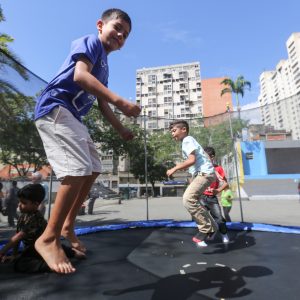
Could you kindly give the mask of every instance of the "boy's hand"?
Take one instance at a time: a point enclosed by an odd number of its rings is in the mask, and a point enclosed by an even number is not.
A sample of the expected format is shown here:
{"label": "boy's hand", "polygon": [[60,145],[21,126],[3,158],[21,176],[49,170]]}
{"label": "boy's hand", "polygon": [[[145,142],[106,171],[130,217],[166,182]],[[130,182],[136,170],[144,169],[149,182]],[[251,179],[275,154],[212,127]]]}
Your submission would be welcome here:
{"label": "boy's hand", "polygon": [[0,259],[1,263],[5,263],[10,262],[14,260],[15,260],[16,257],[13,255],[9,256],[3,255],[1,257],[0,255]]}
{"label": "boy's hand", "polygon": [[219,194],[219,190],[217,189],[212,189],[213,196],[214,195],[218,195]]}
{"label": "boy's hand", "polygon": [[131,117],[136,117],[140,114],[141,110],[141,108],[139,106],[132,103],[124,99],[121,99],[121,100],[117,106],[126,116]]}
{"label": "boy's hand", "polygon": [[172,173],[173,175],[176,171],[176,168],[174,168],[176,167],[172,168],[168,170],[167,171],[166,173],[168,177],[172,176]]}
{"label": "boy's hand", "polygon": [[13,262],[16,258],[16,256],[12,255],[10,256],[6,256],[5,262]]}
{"label": "boy's hand", "polygon": [[133,133],[127,128],[123,128],[120,132],[119,130],[119,133],[123,140],[128,141],[133,139],[134,137]]}

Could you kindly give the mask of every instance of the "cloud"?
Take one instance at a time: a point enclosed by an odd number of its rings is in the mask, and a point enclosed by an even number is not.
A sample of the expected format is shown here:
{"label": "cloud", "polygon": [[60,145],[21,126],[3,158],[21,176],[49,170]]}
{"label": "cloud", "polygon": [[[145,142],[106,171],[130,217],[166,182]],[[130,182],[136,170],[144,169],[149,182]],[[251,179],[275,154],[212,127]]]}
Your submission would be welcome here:
{"label": "cloud", "polygon": [[186,45],[193,46],[197,45],[198,46],[202,44],[203,44],[203,39],[195,33],[191,31],[183,29],[179,29],[175,27],[180,27],[174,22],[167,22],[169,23],[160,24],[158,28],[162,35],[162,41],[165,42],[178,42]]}

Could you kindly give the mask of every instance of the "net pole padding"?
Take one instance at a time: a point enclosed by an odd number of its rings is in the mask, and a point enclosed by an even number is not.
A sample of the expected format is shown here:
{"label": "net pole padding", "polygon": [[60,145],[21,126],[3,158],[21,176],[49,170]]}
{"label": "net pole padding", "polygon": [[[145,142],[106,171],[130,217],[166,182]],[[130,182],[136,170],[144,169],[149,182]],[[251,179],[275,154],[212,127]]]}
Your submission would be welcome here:
{"label": "net pole padding", "polygon": [[50,178],[48,199],[48,205],[47,216],[47,220],[49,220],[51,211],[51,200],[52,196],[53,182],[53,169],[51,168]]}
{"label": "net pole padding", "polygon": [[239,174],[237,162],[237,155],[235,145],[235,140],[234,138],[232,126],[230,108],[228,103],[227,105],[227,112],[229,115],[229,121],[231,138],[233,142],[233,152],[235,169],[236,173],[237,181],[237,185],[239,201],[240,206],[241,222],[244,222],[243,212],[241,196],[240,185],[239,178]]}

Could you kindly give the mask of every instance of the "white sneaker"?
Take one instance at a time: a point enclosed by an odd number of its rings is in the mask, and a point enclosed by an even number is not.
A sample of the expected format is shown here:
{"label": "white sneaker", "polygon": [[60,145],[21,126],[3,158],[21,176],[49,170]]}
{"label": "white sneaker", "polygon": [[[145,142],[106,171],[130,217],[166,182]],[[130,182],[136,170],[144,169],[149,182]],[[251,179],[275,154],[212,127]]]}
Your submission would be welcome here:
{"label": "white sneaker", "polygon": [[227,234],[222,234],[222,241],[224,244],[228,244],[229,242],[229,238]]}
{"label": "white sneaker", "polygon": [[208,246],[206,242],[197,238],[198,237],[193,237],[193,239],[192,239],[195,244],[200,247],[207,247]]}

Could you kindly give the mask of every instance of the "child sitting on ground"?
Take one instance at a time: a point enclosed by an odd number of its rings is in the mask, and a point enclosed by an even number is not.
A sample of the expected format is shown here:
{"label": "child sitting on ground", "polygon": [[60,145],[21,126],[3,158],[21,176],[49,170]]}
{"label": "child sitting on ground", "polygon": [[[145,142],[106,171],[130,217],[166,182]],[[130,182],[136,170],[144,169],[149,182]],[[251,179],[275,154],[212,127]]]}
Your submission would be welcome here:
{"label": "child sitting on ground", "polygon": [[[31,273],[36,272],[47,272],[51,271],[47,264],[34,248],[35,242],[43,232],[47,226],[47,222],[38,209],[41,202],[45,196],[45,190],[41,184],[28,184],[18,191],[19,207],[21,214],[18,220],[16,233],[0,251],[0,262],[13,261],[15,271]],[[85,258],[85,254],[76,249],[72,249],[64,245],[63,244],[63,249],[67,257]],[[18,254],[19,244],[22,241],[24,245],[24,249],[19,256]],[[10,249],[14,249],[11,256],[6,256]]]}

